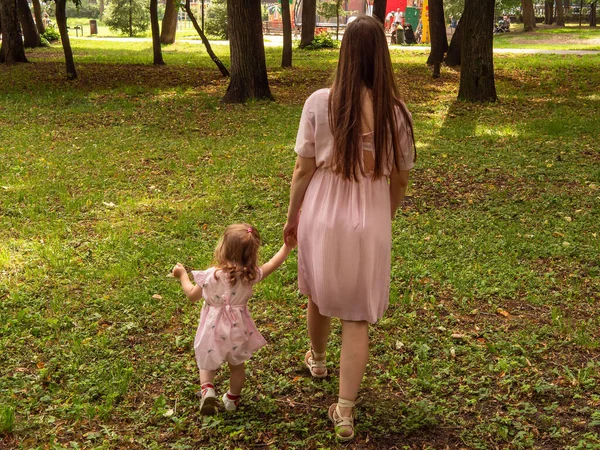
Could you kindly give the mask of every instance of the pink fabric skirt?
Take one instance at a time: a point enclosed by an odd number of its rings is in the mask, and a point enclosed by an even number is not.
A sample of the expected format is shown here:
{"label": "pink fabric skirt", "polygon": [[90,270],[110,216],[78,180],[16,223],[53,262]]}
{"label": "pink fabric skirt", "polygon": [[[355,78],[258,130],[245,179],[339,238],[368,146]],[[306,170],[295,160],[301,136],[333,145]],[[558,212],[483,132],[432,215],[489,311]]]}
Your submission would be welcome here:
{"label": "pink fabric skirt", "polygon": [[317,169],[304,197],[298,231],[298,275],[300,292],[310,296],[322,315],[348,320],[375,322],[382,317],[389,304],[391,249],[391,220],[389,186],[386,177],[375,180],[367,177],[358,182],[348,181],[326,169]]}

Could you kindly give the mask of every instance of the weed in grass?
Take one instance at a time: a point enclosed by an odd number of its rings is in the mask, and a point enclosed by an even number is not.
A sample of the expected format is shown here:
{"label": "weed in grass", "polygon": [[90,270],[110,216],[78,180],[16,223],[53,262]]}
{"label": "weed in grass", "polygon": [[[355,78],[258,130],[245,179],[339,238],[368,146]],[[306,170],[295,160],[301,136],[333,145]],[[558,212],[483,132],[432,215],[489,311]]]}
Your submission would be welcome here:
{"label": "weed in grass", "polygon": [[15,412],[13,407],[6,405],[0,405],[0,435],[12,433],[15,427]]}

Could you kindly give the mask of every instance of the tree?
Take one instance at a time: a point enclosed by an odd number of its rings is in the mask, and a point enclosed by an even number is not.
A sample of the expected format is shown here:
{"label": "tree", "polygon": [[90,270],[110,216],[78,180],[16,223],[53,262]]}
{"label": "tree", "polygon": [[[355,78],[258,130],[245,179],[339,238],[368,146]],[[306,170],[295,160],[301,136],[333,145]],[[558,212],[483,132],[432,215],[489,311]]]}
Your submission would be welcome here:
{"label": "tree", "polygon": [[269,87],[267,73],[263,38],[262,34],[261,5],[260,0],[228,0],[227,6],[230,40],[231,76],[230,82],[222,101],[226,103],[241,103],[250,98],[261,99],[273,99]]}
{"label": "tree", "polygon": [[565,25],[564,16],[564,7],[563,0],[557,0],[556,5],[556,25],[562,27]]}
{"label": "tree", "polygon": [[431,49],[427,63],[429,65],[433,65],[433,78],[440,78],[440,68],[445,54],[448,49],[448,45],[443,6],[443,0],[429,0],[429,15],[431,39]]}
{"label": "tree", "polygon": [[2,36],[2,43],[0,49],[0,61],[8,64],[12,64],[20,62],[28,62],[25,53],[19,25],[16,0],[0,0],[0,20]]}
{"label": "tree", "polygon": [[385,23],[387,0],[374,0],[373,3],[373,16],[375,17],[383,24]]}
{"label": "tree", "polygon": [[45,27],[43,23],[42,12],[41,7],[40,0],[32,0],[33,8],[34,10],[35,22],[38,32],[41,36],[45,31]]}
{"label": "tree", "polygon": [[461,53],[462,53],[460,84],[458,98],[464,100],[475,102],[497,101],[494,77],[493,54],[493,33],[495,0],[465,0],[465,9],[461,21],[465,21]]}
{"label": "tree", "polygon": [[461,51],[463,31],[463,20],[461,19],[458,23],[449,46],[446,56],[444,61],[447,66],[452,67],[456,67],[461,65]]}
{"label": "tree", "polygon": [[220,60],[214,53],[211,46],[202,29],[199,25],[191,9],[190,0],[186,0],[185,9],[193,25],[200,37],[209,55],[213,61],[217,66],[223,76],[229,76],[229,72]]}
{"label": "tree", "polygon": [[35,24],[31,11],[28,4],[27,0],[17,0],[17,8],[19,20],[22,29],[24,41],[24,46],[27,48],[32,48],[39,47],[41,44],[40,36]]}
{"label": "tree", "polygon": [[282,0],[282,12],[283,32],[283,36],[282,67],[292,67],[292,34],[291,23],[290,8],[290,4],[288,0]]}
{"label": "tree", "polygon": [[139,34],[146,31],[150,24],[150,14],[145,0],[112,0],[107,8],[105,22],[111,30],[132,36]]}
{"label": "tree", "polygon": [[544,23],[548,25],[552,24],[554,20],[554,0],[545,0],[545,14]]}
{"label": "tree", "polygon": [[150,9],[151,27],[153,47],[153,65],[164,65],[165,63],[162,56],[160,37],[159,23],[158,14],[158,0],[150,0]]}
{"label": "tree", "polygon": [[336,16],[336,39],[340,40],[339,39],[339,21],[340,15],[346,13],[342,6],[342,0],[333,0],[331,1],[324,1],[319,4],[317,8],[317,14],[328,19]]}
{"label": "tree", "polygon": [[597,0],[596,0],[591,3],[590,4],[590,27],[596,27],[597,25]]}
{"label": "tree", "polygon": [[316,0],[303,0],[302,5],[302,24],[300,47],[304,47],[310,45],[314,38],[315,29],[316,21]]}
{"label": "tree", "polygon": [[66,5],[66,0],[56,0],[56,21],[58,26],[65,57],[66,70],[68,79],[73,79],[77,78],[77,74],[75,66],[67,28]]}
{"label": "tree", "polygon": [[160,38],[160,43],[166,45],[175,43],[178,15],[178,11],[177,0],[166,0],[166,4],[165,13],[162,22],[162,26]]}
{"label": "tree", "polygon": [[533,5],[533,0],[521,0],[522,4],[522,10],[524,27],[524,31],[527,32],[533,31],[537,27],[535,19],[535,15]]}

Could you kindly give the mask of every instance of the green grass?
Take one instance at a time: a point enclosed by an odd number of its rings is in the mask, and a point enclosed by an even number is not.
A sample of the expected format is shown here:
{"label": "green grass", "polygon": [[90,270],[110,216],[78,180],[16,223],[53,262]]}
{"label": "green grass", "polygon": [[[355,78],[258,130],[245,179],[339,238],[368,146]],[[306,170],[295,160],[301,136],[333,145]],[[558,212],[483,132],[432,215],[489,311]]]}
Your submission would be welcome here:
{"label": "green grass", "polygon": [[535,32],[523,33],[523,25],[511,25],[511,33],[503,33],[494,35],[494,48],[525,48],[551,50],[589,50],[600,51],[600,29],[590,27],[585,25],[581,27],[570,24],[565,27],[557,27],[538,24],[538,28]]}
{"label": "green grass", "polygon": [[[166,276],[177,260],[192,268],[206,268],[220,233],[227,224],[245,220],[255,225],[264,237],[263,259],[269,258],[280,244],[294,159],[293,146],[303,100],[315,89],[328,85],[336,60],[337,51],[294,52],[294,70],[279,69],[280,49],[267,48],[270,84],[277,102],[227,106],[218,103],[227,85],[200,46],[177,44],[165,52],[166,67],[151,67],[151,43],[72,41],[80,78],[66,82],[61,51],[57,46],[28,53],[33,64],[0,68],[0,323],[0,448],[191,448],[337,448],[326,413],[338,390],[339,324],[334,322],[329,358],[330,379],[312,381],[300,361],[309,344],[304,327],[306,301],[297,293],[295,256],[256,289],[251,305],[254,319],[269,344],[248,365],[243,407],[237,414],[204,419],[198,415],[198,381],[192,347],[200,306],[187,302],[176,282]],[[414,117],[420,156],[404,206],[394,222],[391,304],[384,318],[371,329],[371,357],[357,410],[357,439],[349,448],[490,448],[599,448],[600,358],[599,279],[600,154],[597,147],[600,56],[496,56],[498,105],[469,105],[456,101],[459,74],[445,69],[440,80],[431,80],[424,53],[392,52],[400,88]],[[226,389],[226,369],[216,377],[219,393]],[[227,46],[215,46],[220,57],[227,61]]]}

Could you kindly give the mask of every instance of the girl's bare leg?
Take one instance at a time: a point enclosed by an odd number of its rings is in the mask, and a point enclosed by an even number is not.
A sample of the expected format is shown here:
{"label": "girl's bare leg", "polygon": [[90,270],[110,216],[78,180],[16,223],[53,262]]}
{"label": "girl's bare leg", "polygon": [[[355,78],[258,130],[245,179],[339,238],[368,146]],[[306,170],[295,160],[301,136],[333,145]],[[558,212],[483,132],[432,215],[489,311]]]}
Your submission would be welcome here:
{"label": "girl's bare leg", "polygon": [[236,366],[229,364],[230,372],[230,383],[229,392],[234,395],[240,395],[245,381],[245,365],[246,364],[242,363]]}

